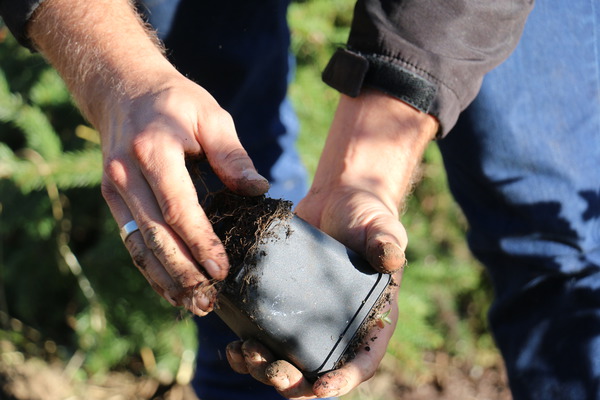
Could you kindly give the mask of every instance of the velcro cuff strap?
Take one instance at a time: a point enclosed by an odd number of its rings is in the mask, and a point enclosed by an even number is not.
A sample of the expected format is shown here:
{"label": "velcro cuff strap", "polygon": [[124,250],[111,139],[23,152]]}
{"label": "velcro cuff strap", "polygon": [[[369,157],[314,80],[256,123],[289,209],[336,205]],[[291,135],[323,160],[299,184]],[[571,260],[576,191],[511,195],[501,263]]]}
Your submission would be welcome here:
{"label": "velcro cuff strap", "polygon": [[437,89],[435,85],[422,77],[380,57],[372,55],[365,55],[352,52],[346,49],[338,49],[323,72],[323,81],[327,84],[340,92],[352,97],[357,97],[364,86],[372,87],[382,91],[407,103],[419,110],[426,113],[430,110],[436,95]]}
{"label": "velcro cuff strap", "polygon": [[338,91],[351,97],[357,97],[360,93],[364,80],[369,68],[369,61],[364,57],[358,54],[349,51],[345,49],[338,49],[334,54],[325,69],[322,75],[323,81],[330,86]]}

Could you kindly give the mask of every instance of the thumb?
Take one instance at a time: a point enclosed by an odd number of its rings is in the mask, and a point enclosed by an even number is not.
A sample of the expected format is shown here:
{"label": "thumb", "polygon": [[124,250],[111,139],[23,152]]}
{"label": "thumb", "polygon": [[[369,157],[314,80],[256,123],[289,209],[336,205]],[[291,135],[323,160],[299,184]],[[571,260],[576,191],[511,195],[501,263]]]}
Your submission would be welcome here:
{"label": "thumb", "polygon": [[207,129],[210,133],[202,135],[199,139],[208,160],[213,170],[224,184],[237,194],[248,196],[257,196],[266,193],[269,188],[268,180],[258,173],[251,160],[238,138],[231,116],[222,109],[218,118],[213,117],[211,125],[212,129]]}
{"label": "thumb", "polygon": [[388,214],[379,214],[371,220],[367,227],[366,244],[366,257],[372,267],[380,272],[390,274],[401,270],[406,264],[405,250],[407,245],[408,239],[405,229],[396,216]]}

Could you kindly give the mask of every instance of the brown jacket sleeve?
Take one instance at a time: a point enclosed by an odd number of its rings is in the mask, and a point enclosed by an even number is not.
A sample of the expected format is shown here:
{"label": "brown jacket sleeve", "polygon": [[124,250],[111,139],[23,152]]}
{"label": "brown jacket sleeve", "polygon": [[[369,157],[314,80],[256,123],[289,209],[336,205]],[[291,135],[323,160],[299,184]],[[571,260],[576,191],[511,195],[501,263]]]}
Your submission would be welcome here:
{"label": "brown jacket sleeve", "polygon": [[324,81],[344,94],[357,97],[363,85],[376,88],[396,97],[420,110],[436,117],[441,125],[440,135],[446,134],[454,125],[460,112],[468,106],[479,90],[484,75],[507,58],[515,47],[520,37],[527,17],[533,6],[533,0],[358,0],[355,11],[347,48],[338,50],[333,56],[323,74]]}

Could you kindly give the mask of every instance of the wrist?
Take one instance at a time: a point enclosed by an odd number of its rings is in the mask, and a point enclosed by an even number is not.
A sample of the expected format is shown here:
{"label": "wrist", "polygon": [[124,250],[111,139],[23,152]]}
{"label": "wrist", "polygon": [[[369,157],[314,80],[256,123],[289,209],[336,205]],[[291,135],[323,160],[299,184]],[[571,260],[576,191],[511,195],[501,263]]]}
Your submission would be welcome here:
{"label": "wrist", "polygon": [[166,60],[155,60],[157,62],[134,66],[128,69],[117,69],[111,77],[104,73],[98,74],[95,79],[91,77],[77,92],[73,94],[80,108],[85,116],[96,129],[104,132],[107,128],[107,124],[113,123],[114,116],[122,115],[125,119],[130,110],[140,99],[156,97],[161,92],[177,81],[185,78]]}
{"label": "wrist", "polygon": [[333,189],[340,190],[351,190],[356,189],[372,193],[379,197],[391,211],[395,213],[412,186],[412,181],[427,144],[434,138],[439,125],[433,117],[417,110],[397,99],[375,90],[366,90],[357,98],[342,96],[332,124],[310,193],[315,194]]}

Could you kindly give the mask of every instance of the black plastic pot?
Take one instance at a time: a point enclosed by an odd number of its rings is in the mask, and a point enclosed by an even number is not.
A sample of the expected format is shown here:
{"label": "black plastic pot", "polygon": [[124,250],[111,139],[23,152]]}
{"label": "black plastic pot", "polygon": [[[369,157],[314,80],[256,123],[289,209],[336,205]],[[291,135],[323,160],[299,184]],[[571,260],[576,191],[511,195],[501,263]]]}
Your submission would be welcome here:
{"label": "black plastic pot", "polygon": [[301,370],[307,378],[314,379],[320,374],[338,367],[361,326],[381,297],[390,281],[390,276],[378,273],[355,253],[295,215],[284,221],[279,220],[269,226],[268,231],[258,245],[255,259],[239,269],[235,275],[228,278],[227,288],[219,294],[217,313],[230,328],[243,340],[254,338],[266,345],[278,358],[288,360]]}

